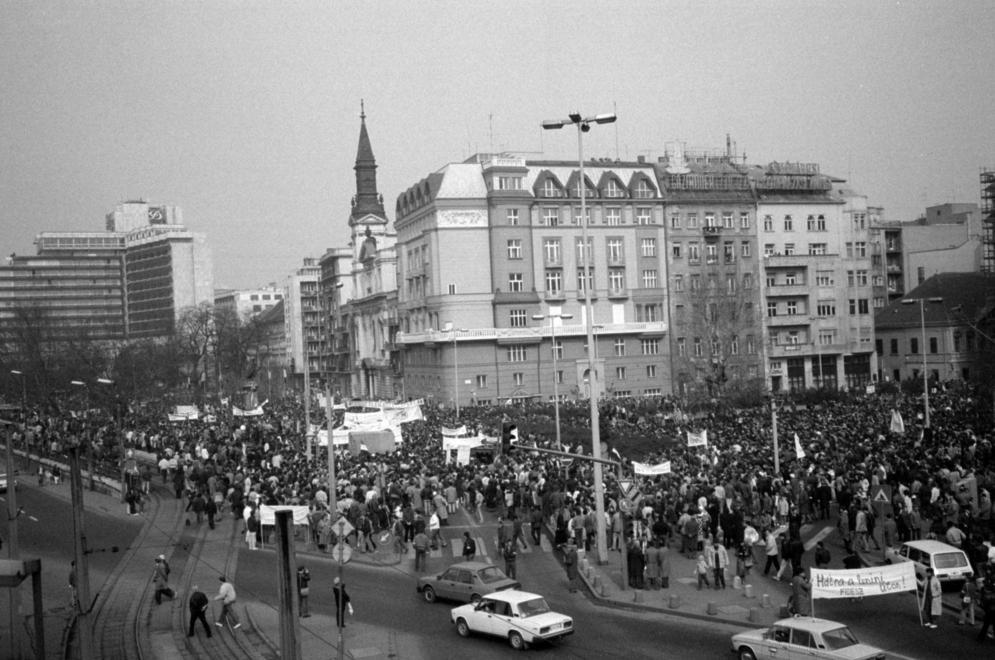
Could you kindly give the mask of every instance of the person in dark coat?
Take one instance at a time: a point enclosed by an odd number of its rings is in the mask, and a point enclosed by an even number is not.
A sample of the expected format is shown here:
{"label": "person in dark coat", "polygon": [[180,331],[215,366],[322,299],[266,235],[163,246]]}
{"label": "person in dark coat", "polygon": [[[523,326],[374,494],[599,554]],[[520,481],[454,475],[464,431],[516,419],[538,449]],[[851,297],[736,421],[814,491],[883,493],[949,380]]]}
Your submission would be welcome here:
{"label": "person in dark coat", "polygon": [[339,577],[334,577],[333,592],[335,601],[336,617],[337,627],[341,628],[345,627],[345,613],[353,614],[353,609],[350,598],[345,586],[341,581]]}
{"label": "person in dark coat", "polygon": [[635,539],[629,539],[627,547],[628,579],[629,586],[636,589],[644,589],[644,584],[645,557],[639,542]]}
{"label": "person in dark coat", "polygon": [[190,616],[188,632],[188,637],[194,637],[195,623],[199,620],[202,624],[208,638],[212,637],[212,632],[206,620],[206,612],[209,606],[209,600],[205,593],[199,590],[199,586],[193,585],[192,591],[189,601]]}
{"label": "person in dark coat", "polygon": [[564,555],[564,564],[566,569],[569,585],[569,589],[572,593],[577,591],[577,583],[579,575],[577,549],[576,543],[573,537],[569,537],[563,549]]}

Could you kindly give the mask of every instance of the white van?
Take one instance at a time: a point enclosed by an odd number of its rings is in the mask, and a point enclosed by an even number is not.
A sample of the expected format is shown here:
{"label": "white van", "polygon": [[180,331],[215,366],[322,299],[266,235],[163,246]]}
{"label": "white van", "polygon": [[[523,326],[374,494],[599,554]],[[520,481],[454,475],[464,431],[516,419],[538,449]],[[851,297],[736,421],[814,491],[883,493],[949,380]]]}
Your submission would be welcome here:
{"label": "white van", "polygon": [[965,552],[955,547],[936,540],[915,540],[906,542],[896,548],[891,546],[885,550],[885,560],[888,564],[911,560],[915,565],[917,580],[924,581],[927,568],[932,568],[940,582],[962,584],[965,580],[973,578],[973,570]]}

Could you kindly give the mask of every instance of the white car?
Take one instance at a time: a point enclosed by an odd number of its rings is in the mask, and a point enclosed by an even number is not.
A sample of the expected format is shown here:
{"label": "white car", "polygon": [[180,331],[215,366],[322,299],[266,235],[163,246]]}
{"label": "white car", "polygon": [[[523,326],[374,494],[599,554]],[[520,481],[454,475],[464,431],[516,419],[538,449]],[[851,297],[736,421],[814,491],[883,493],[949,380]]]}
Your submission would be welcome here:
{"label": "white car", "polygon": [[973,579],[974,575],[969,559],[964,551],[942,542],[934,540],[913,540],[904,543],[897,547],[889,547],[885,549],[885,564],[913,562],[917,580],[920,584],[924,583],[927,568],[932,568],[942,584],[949,583],[959,588],[967,580]]}
{"label": "white car", "polygon": [[806,659],[871,660],[884,660],[886,654],[882,650],[859,642],[856,637],[845,624],[813,617],[795,617],[776,621],[770,628],[753,630],[732,635],[732,650],[740,660],[756,660],[760,658],[776,658],[789,660]]}
{"label": "white car", "polygon": [[507,639],[514,649],[521,650],[537,642],[551,642],[574,633],[573,621],[571,617],[551,611],[544,598],[536,594],[515,590],[506,590],[487,595],[475,604],[468,604],[451,609],[451,618],[460,636],[468,637],[473,631]]}
{"label": "white car", "polygon": [[[0,474],[0,493],[6,493],[8,490],[8,480],[9,478],[7,474]],[[16,490],[18,486],[16,479],[14,479],[13,484]]]}

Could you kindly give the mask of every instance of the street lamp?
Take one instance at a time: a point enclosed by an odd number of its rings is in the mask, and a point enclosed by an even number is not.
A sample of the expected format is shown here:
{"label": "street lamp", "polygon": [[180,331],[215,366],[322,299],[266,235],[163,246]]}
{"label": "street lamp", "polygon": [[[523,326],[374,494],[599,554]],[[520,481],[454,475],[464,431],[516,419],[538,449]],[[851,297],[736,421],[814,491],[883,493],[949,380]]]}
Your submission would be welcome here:
{"label": "street lamp", "polygon": [[459,404],[460,395],[459,390],[458,361],[458,356],[457,333],[462,332],[467,332],[467,328],[456,328],[452,322],[447,323],[446,330],[452,332],[452,337],[454,353],[454,389],[455,411],[457,421],[460,415]]}
{"label": "street lamp", "polygon": [[553,383],[554,389],[555,433],[557,449],[562,451],[560,424],[559,401],[559,395],[558,386],[559,376],[557,368],[557,356],[558,350],[555,332],[556,320],[568,320],[573,318],[573,314],[566,314],[561,313],[544,315],[539,314],[531,316],[533,320],[542,321],[548,316],[550,323],[550,329],[552,348]]}
{"label": "street lamp", "polygon": [[71,385],[84,388],[85,394],[85,406],[83,418],[83,432],[79,439],[82,443],[85,437],[89,478],[89,490],[95,490],[95,486],[92,445],[92,436],[89,425],[90,392],[87,383],[83,381],[74,379],[70,381]]}
{"label": "street lamp", "polygon": [[927,367],[925,318],[924,313],[926,302],[937,303],[943,303],[943,297],[931,297],[929,298],[903,299],[901,303],[905,305],[909,305],[918,303],[920,311],[921,343],[923,378],[924,400],[924,428],[929,429],[930,425],[929,391]]}
{"label": "street lamp", "polygon": [[[821,339],[818,328],[809,331],[812,333],[812,341],[815,352],[814,360],[817,362],[818,367],[817,371],[818,375],[818,389],[823,389],[823,375],[821,357],[821,353],[819,343]],[[813,323],[819,320],[819,317],[810,317],[810,323]]]}
{"label": "street lamp", "polygon": [[[588,222],[586,210],[586,188],[583,151],[583,134],[589,131],[592,124],[604,124],[616,122],[617,116],[613,113],[601,114],[585,118],[580,113],[571,113],[566,120],[546,120],[541,123],[543,130],[555,130],[571,124],[577,128],[579,175],[579,187],[582,240],[583,247],[580,253],[584,256],[585,272],[584,285],[586,339],[589,347],[594,347],[593,324],[593,309],[591,290],[594,284],[592,266],[593,254],[588,237]],[[593,477],[594,481],[597,528],[597,547],[599,563],[605,563],[607,559],[607,542],[605,524],[604,489],[601,463],[597,459],[601,459],[596,363],[593,350],[587,350],[590,390],[589,394],[592,449],[594,461]]]}
{"label": "street lamp", "polygon": [[10,373],[19,377],[22,384],[22,414],[25,424],[27,420],[26,397],[26,376],[21,370],[10,370]]}

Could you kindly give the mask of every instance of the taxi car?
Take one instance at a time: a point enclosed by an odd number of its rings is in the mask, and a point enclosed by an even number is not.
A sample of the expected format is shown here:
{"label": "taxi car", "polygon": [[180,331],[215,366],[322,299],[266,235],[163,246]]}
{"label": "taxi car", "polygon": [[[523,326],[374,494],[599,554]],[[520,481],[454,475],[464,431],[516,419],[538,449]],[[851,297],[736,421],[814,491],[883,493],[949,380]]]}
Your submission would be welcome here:
{"label": "taxi car", "polygon": [[506,590],[483,597],[475,604],[462,605],[451,610],[451,620],[460,636],[467,637],[472,633],[477,632],[506,639],[514,650],[524,650],[528,645],[540,642],[552,642],[574,633],[573,621],[571,617],[551,611],[545,599],[540,595],[517,590]]}
{"label": "taxi car", "polygon": [[475,603],[482,597],[493,592],[509,589],[521,589],[521,583],[508,577],[497,567],[485,562],[468,561],[454,564],[438,575],[418,577],[417,590],[427,602],[435,602],[437,598]]}
{"label": "taxi car", "polygon": [[861,643],[845,624],[813,617],[794,617],[777,621],[766,629],[760,629],[734,634],[731,639],[732,650],[740,660],[751,660],[774,657],[781,659],[795,660],[800,658],[813,659],[881,660],[886,657],[883,650]]}
{"label": "taxi car", "polygon": [[889,547],[885,549],[885,563],[889,564],[910,561],[914,564],[917,581],[921,584],[925,581],[926,570],[931,567],[941,584],[960,587],[965,580],[973,579],[973,570],[966,554],[963,550],[936,540],[915,540],[905,542],[897,547]]}

